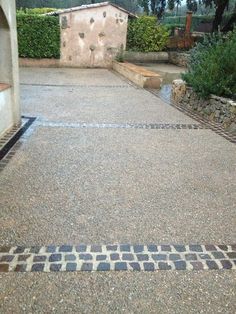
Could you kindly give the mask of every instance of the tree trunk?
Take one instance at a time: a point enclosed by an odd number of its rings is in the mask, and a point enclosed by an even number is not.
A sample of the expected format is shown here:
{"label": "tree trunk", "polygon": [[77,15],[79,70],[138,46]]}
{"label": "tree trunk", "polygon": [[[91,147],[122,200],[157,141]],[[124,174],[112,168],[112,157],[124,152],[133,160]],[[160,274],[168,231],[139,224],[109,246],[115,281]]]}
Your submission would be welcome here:
{"label": "tree trunk", "polygon": [[232,31],[234,27],[234,23],[236,22],[236,5],[235,3],[234,11],[231,17],[228,21],[223,27],[221,31],[225,32]]}
{"label": "tree trunk", "polygon": [[212,28],[212,32],[217,32],[220,25],[222,21],[223,14],[225,10],[225,9],[228,5],[229,4],[229,0],[218,0],[214,19]]}
{"label": "tree trunk", "polygon": [[156,7],[156,1],[155,0],[151,0],[151,9],[153,16],[156,12],[156,9],[155,11]]}

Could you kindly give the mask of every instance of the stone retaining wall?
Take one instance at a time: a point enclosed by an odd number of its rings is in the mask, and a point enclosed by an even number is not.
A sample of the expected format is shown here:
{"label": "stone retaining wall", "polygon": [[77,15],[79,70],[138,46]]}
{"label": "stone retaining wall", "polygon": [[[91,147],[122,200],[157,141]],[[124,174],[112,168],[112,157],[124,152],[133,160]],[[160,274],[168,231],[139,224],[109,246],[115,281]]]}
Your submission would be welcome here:
{"label": "stone retaining wall", "polygon": [[22,67],[60,67],[60,60],[58,59],[53,59],[55,58],[49,59],[45,58],[41,59],[27,58],[19,58],[19,65]]}
{"label": "stone retaining wall", "polygon": [[219,123],[228,131],[236,134],[236,102],[230,99],[225,98],[212,95],[207,99],[203,99],[198,96],[191,88],[186,86],[185,82],[182,80],[174,80],[172,87],[172,97],[173,101],[182,105],[188,109],[190,109],[196,112],[200,115],[209,120]]}
{"label": "stone retaining wall", "polygon": [[186,67],[187,65],[188,60],[189,56],[189,54],[187,53],[178,52],[174,51],[171,51],[167,54],[169,54],[169,63],[176,64],[174,65]]}
{"label": "stone retaining wall", "polygon": [[122,63],[115,61],[113,61],[113,69],[136,84],[137,85],[143,88],[156,89],[160,89],[162,81],[162,79],[160,75],[154,72],[148,70],[142,67],[126,62]]}
{"label": "stone retaining wall", "polygon": [[154,62],[167,62],[169,61],[169,57],[167,52],[149,52],[145,53],[143,52],[125,51],[124,54],[124,59],[129,62],[138,62],[142,63],[147,62],[153,63]]}

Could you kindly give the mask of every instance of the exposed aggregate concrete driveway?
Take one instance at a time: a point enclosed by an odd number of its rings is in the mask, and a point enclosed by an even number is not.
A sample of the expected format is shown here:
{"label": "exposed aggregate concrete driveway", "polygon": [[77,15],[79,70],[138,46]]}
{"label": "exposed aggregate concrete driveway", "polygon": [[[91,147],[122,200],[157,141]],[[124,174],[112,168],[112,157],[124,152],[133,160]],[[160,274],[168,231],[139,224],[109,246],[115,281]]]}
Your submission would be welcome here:
{"label": "exposed aggregate concrete driveway", "polygon": [[[79,128],[78,123],[147,124],[153,123],[174,124],[197,124],[193,120],[143,89],[137,88],[108,70],[48,69],[26,69],[21,69],[21,102],[23,115],[38,117],[15,156],[1,173],[0,208],[0,237],[2,245],[40,245],[59,244],[163,243],[235,244],[236,170],[236,146],[209,130],[201,129],[167,129],[157,130],[126,128]],[[110,273],[4,274],[0,275],[0,313],[6,313],[71,313],[233,313],[235,309],[235,271],[175,272],[177,271],[148,273]]]}

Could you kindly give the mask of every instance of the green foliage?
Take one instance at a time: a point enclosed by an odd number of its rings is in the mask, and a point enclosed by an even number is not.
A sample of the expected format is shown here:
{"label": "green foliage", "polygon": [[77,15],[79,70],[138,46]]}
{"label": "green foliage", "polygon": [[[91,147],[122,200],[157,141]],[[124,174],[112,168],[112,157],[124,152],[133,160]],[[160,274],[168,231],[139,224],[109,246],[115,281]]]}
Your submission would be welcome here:
{"label": "green foliage", "polygon": [[172,35],[174,34],[174,30],[177,28],[181,29],[185,29],[185,25],[183,24],[165,24],[166,28],[169,30],[171,35]]}
{"label": "green foliage", "polygon": [[17,25],[18,37],[19,55],[20,57],[37,58],[60,58],[60,34],[59,17],[30,14],[17,14]]}
{"label": "green foliage", "polygon": [[[192,18],[192,31],[196,30],[196,29],[200,23],[212,23],[214,19],[214,15],[193,15]],[[170,17],[165,17],[162,22],[162,24],[166,25],[167,24],[184,24],[185,26],[186,20],[186,16],[178,16],[174,17],[172,16],[168,16]],[[224,15],[222,21],[222,25],[226,24],[226,23],[230,18],[233,15],[229,13]]]}
{"label": "green foliage", "polygon": [[158,25],[155,17],[144,16],[130,21],[128,27],[128,34],[127,45],[129,50],[144,52],[155,52],[162,51],[165,47],[169,36],[169,32],[165,26]]}
{"label": "green foliage", "polygon": [[193,89],[196,93],[205,98],[212,94],[229,97],[235,97],[236,93],[236,31],[224,36],[220,35],[213,35],[205,38],[203,42],[198,44],[191,52],[188,67],[188,73],[183,74],[183,78]]}
{"label": "green foliage", "polygon": [[54,8],[24,8],[26,9],[21,8],[20,10],[17,10],[17,13],[22,14],[26,13],[27,14],[44,14],[58,10]]}

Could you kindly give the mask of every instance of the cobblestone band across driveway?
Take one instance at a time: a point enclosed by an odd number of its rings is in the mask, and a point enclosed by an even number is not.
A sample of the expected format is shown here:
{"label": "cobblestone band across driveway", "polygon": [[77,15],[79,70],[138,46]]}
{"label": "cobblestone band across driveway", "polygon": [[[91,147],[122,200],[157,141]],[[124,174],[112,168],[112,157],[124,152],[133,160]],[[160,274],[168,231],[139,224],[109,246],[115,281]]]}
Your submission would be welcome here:
{"label": "cobblestone band across driveway", "polygon": [[236,269],[236,245],[153,245],[132,245],[128,244],[114,245],[84,245],[43,246],[23,247],[19,246],[13,247],[0,247],[0,272],[42,272],[75,271],[146,271],[169,270],[203,270]]}
{"label": "cobblestone band across driveway", "polygon": [[74,123],[56,122],[52,121],[42,120],[38,119],[40,120],[37,120],[36,125],[38,125],[48,127],[56,127],[77,128],[100,128],[105,129],[103,128],[122,129],[155,129],[159,130],[160,129],[207,129],[207,127],[203,124],[184,124],[162,123],[151,123],[147,124],[143,123],[93,123]]}

